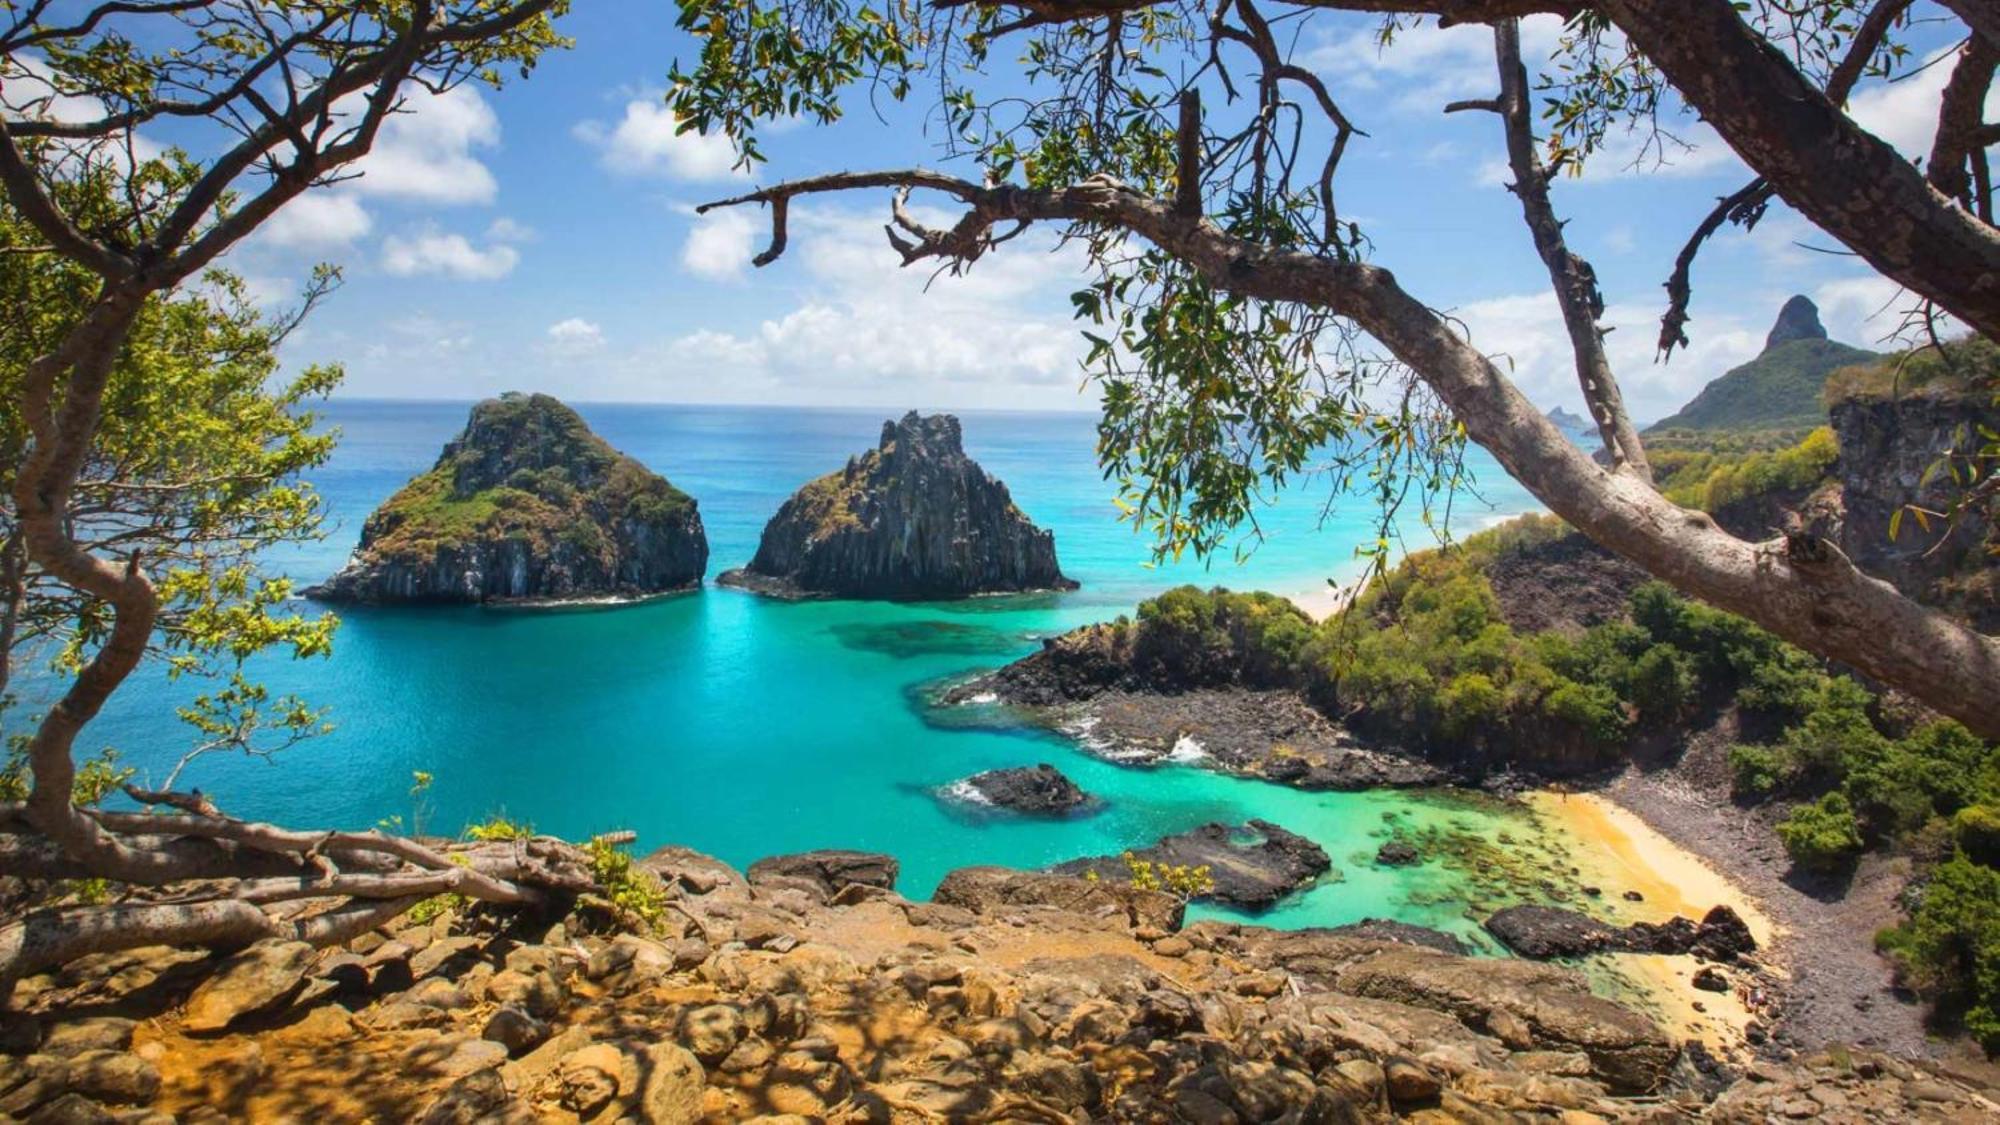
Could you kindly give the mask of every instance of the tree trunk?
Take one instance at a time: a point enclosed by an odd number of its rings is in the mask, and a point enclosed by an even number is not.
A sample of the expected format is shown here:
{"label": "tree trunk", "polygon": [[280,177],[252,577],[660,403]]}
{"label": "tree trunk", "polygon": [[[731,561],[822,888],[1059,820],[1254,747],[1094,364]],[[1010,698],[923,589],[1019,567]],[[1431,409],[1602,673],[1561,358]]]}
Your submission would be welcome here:
{"label": "tree trunk", "polygon": [[1854,123],[1745,23],[1729,0],[1601,0],[1600,6],[1744,160],[1794,208],[1893,280],[1951,313],[1988,338],[2000,340],[2000,233],[1933,188],[1915,166],[1892,147]]}

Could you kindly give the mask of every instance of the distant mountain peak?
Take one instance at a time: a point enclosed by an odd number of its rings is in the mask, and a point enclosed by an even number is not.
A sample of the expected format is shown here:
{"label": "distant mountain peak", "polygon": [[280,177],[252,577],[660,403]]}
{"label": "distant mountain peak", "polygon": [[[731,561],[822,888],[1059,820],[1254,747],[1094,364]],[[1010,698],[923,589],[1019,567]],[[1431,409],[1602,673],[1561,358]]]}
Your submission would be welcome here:
{"label": "distant mountain peak", "polygon": [[1571,430],[1581,430],[1590,425],[1589,420],[1565,409],[1560,405],[1547,412],[1547,417],[1560,428]]}
{"label": "distant mountain peak", "polygon": [[1819,318],[1819,311],[1813,301],[1802,295],[1794,295],[1785,304],[1767,338],[1765,352],[1796,340],[1807,339],[1829,339],[1828,334]]}

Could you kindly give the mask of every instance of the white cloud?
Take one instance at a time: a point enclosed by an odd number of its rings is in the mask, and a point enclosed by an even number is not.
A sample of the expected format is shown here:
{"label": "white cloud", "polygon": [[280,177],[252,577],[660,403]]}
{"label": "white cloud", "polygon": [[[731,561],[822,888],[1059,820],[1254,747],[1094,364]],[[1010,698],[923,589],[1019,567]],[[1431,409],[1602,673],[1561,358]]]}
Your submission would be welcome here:
{"label": "white cloud", "polygon": [[347,246],[369,233],[373,225],[372,218],[356,197],[336,189],[316,189],[302,194],[279,209],[257,230],[256,237],[264,245],[305,250],[321,250]]}
{"label": "white cloud", "polygon": [[489,241],[512,243],[533,241],[537,236],[537,231],[510,218],[504,216],[494,220],[489,226],[485,236]]}
{"label": "white cloud", "polygon": [[619,174],[660,176],[685,181],[715,181],[741,177],[747,173],[735,169],[736,155],[730,140],[719,134],[705,135],[692,131],[678,132],[678,120],[660,99],[650,98],[627,101],[622,119],[610,128],[597,121],[581,121],[573,131],[576,137],[599,148],[601,163]]}
{"label": "white cloud", "polygon": [[[1601,324],[1610,329],[1605,348],[1633,417],[1643,422],[1673,412],[1709,381],[1761,352],[1766,324],[1755,324],[1736,316],[1705,313],[1688,349],[1677,351],[1670,364],[1657,363],[1656,348],[1662,306],[1656,302],[1626,302],[1608,306]],[[1452,311],[1465,324],[1471,343],[1490,356],[1531,399],[1545,407],[1561,404],[1578,410],[1581,400],[1567,334],[1554,296],[1546,291],[1474,301]]]}
{"label": "white cloud", "polygon": [[751,261],[758,227],[753,214],[737,209],[724,209],[696,217],[683,246],[681,258],[683,265],[693,274],[714,280],[725,280],[739,278]]}
{"label": "white cloud", "polygon": [[576,356],[601,352],[605,346],[605,340],[600,326],[579,317],[571,317],[550,325],[546,332],[550,349],[559,355]]}
{"label": "white cloud", "polygon": [[[941,401],[978,393],[996,405],[1016,400],[1023,385],[1058,386],[1078,383],[1082,341],[1060,300],[1082,278],[1080,253],[1070,248],[1050,254],[1055,239],[1032,232],[975,264],[965,277],[932,277],[935,263],[901,269],[875,214],[804,210],[791,215],[792,250],[774,269],[804,270],[808,291],[793,309],[737,332],[706,328],[677,338],[652,362],[673,372],[724,373],[735,394],[754,384],[784,383],[795,397],[826,399],[829,389],[850,392],[842,396]],[[949,222],[950,216],[919,214],[926,221]],[[942,384],[954,384],[957,391],[938,393]]]}
{"label": "white cloud", "polygon": [[419,91],[406,100],[402,111],[386,120],[373,148],[355,167],[363,174],[351,184],[353,190],[369,196],[407,199],[446,205],[489,204],[497,197],[498,183],[492,172],[473,153],[473,149],[494,146],[500,141],[500,121],[478,90],[462,85],[438,96]]}
{"label": "white cloud", "polygon": [[[1956,64],[1959,47],[1950,47],[1930,54],[1921,69],[1898,80],[1877,82],[1860,88],[1850,99],[1848,111],[1855,121],[1911,158],[1927,157],[1936,132],[1938,111],[1944,88]],[[1984,117],[1990,119],[2000,112],[2000,87],[1994,88],[1987,98]]]}
{"label": "white cloud", "polygon": [[[1351,25],[1351,31],[1331,37],[1302,55],[1301,63],[1319,73],[1336,77],[1342,89],[1386,93],[1394,111],[1437,114],[1451,101],[1495,96],[1499,87],[1492,31],[1480,25],[1465,24],[1443,29],[1432,21],[1398,31],[1387,46],[1380,44],[1376,20]],[[1553,17],[1530,17],[1522,22],[1522,48],[1531,68],[1554,51],[1561,33],[1561,21]]]}
{"label": "white cloud", "polygon": [[426,228],[408,237],[392,235],[383,239],[382,262],[385,271],[398,276],[439,275],[468,280],[493,280],[507,276],[519,261],[519,252],[509,245],[497,242],[482,249],[475,247],[463,235],[443,233],[433,228]]}

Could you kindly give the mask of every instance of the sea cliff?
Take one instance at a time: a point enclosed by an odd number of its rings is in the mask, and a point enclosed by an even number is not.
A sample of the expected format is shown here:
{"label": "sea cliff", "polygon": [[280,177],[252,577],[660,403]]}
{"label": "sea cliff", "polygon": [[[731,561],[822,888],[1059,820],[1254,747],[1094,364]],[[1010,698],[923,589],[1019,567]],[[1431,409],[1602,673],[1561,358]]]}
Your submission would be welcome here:
{"label": "sea cliff", "polygon": [[433,468],[414,478],[369,517],[349,565],[307,594],[324,600],[381,603],[524,601],[644,596],[697,587],[707,566],[708,546],[695,500],[594,434],[577,413],[551,396],[510,394],[475,404],[464,431],[446,446]]}
{"label": "sea cliff", "polygon": [[1007,488],[964,453],[959,420],[952,415],[921,416],[914,411],[883,425],[879,446],[852,458],[843,469],[808,483],[786,501],[765,528],[757,552],[747,567],[724,573],[718,582],[777,596],[917,599],[962,597],[975,594],[1075,588],[1059,570],[1053,534],[1035,526],[1015,504]]}

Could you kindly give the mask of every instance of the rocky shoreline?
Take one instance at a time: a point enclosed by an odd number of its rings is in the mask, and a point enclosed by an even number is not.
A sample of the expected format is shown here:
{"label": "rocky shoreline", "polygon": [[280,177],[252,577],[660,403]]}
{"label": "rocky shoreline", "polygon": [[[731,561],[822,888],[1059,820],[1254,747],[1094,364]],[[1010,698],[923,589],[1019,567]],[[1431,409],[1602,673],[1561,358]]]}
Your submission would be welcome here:
{"label": "rocky shoreline", "polygon": [[865,853],[814,853],[759,862],[748,876],[688,849],[664,848],[638,865],[665,905],[647,919],[597,899],[540,919],[447,907],[323,952],[280,940],[217,956],[157,949],[94,957],[22,983],[0,1025],[0,1114],[36,1121],[410,1120],[432,1125],[479,1121],[711,1121],[1158,1120],[1767,1120],[1843,1112],[1852,1120],[1971,1121],[2000,1113],[1993,1084],[1972,1073],[1851,1050],[1701,1074],[1670,1035],[1634,1011],[1594,995],[1571,969],[1523,961],[1465,958],[1399,938],[1394,928],[1290,931],[1208,922],[1181,927],[1172,897],[1111,883],[984,868],[953,873],[928,903],[896,894],[894,860]]}

